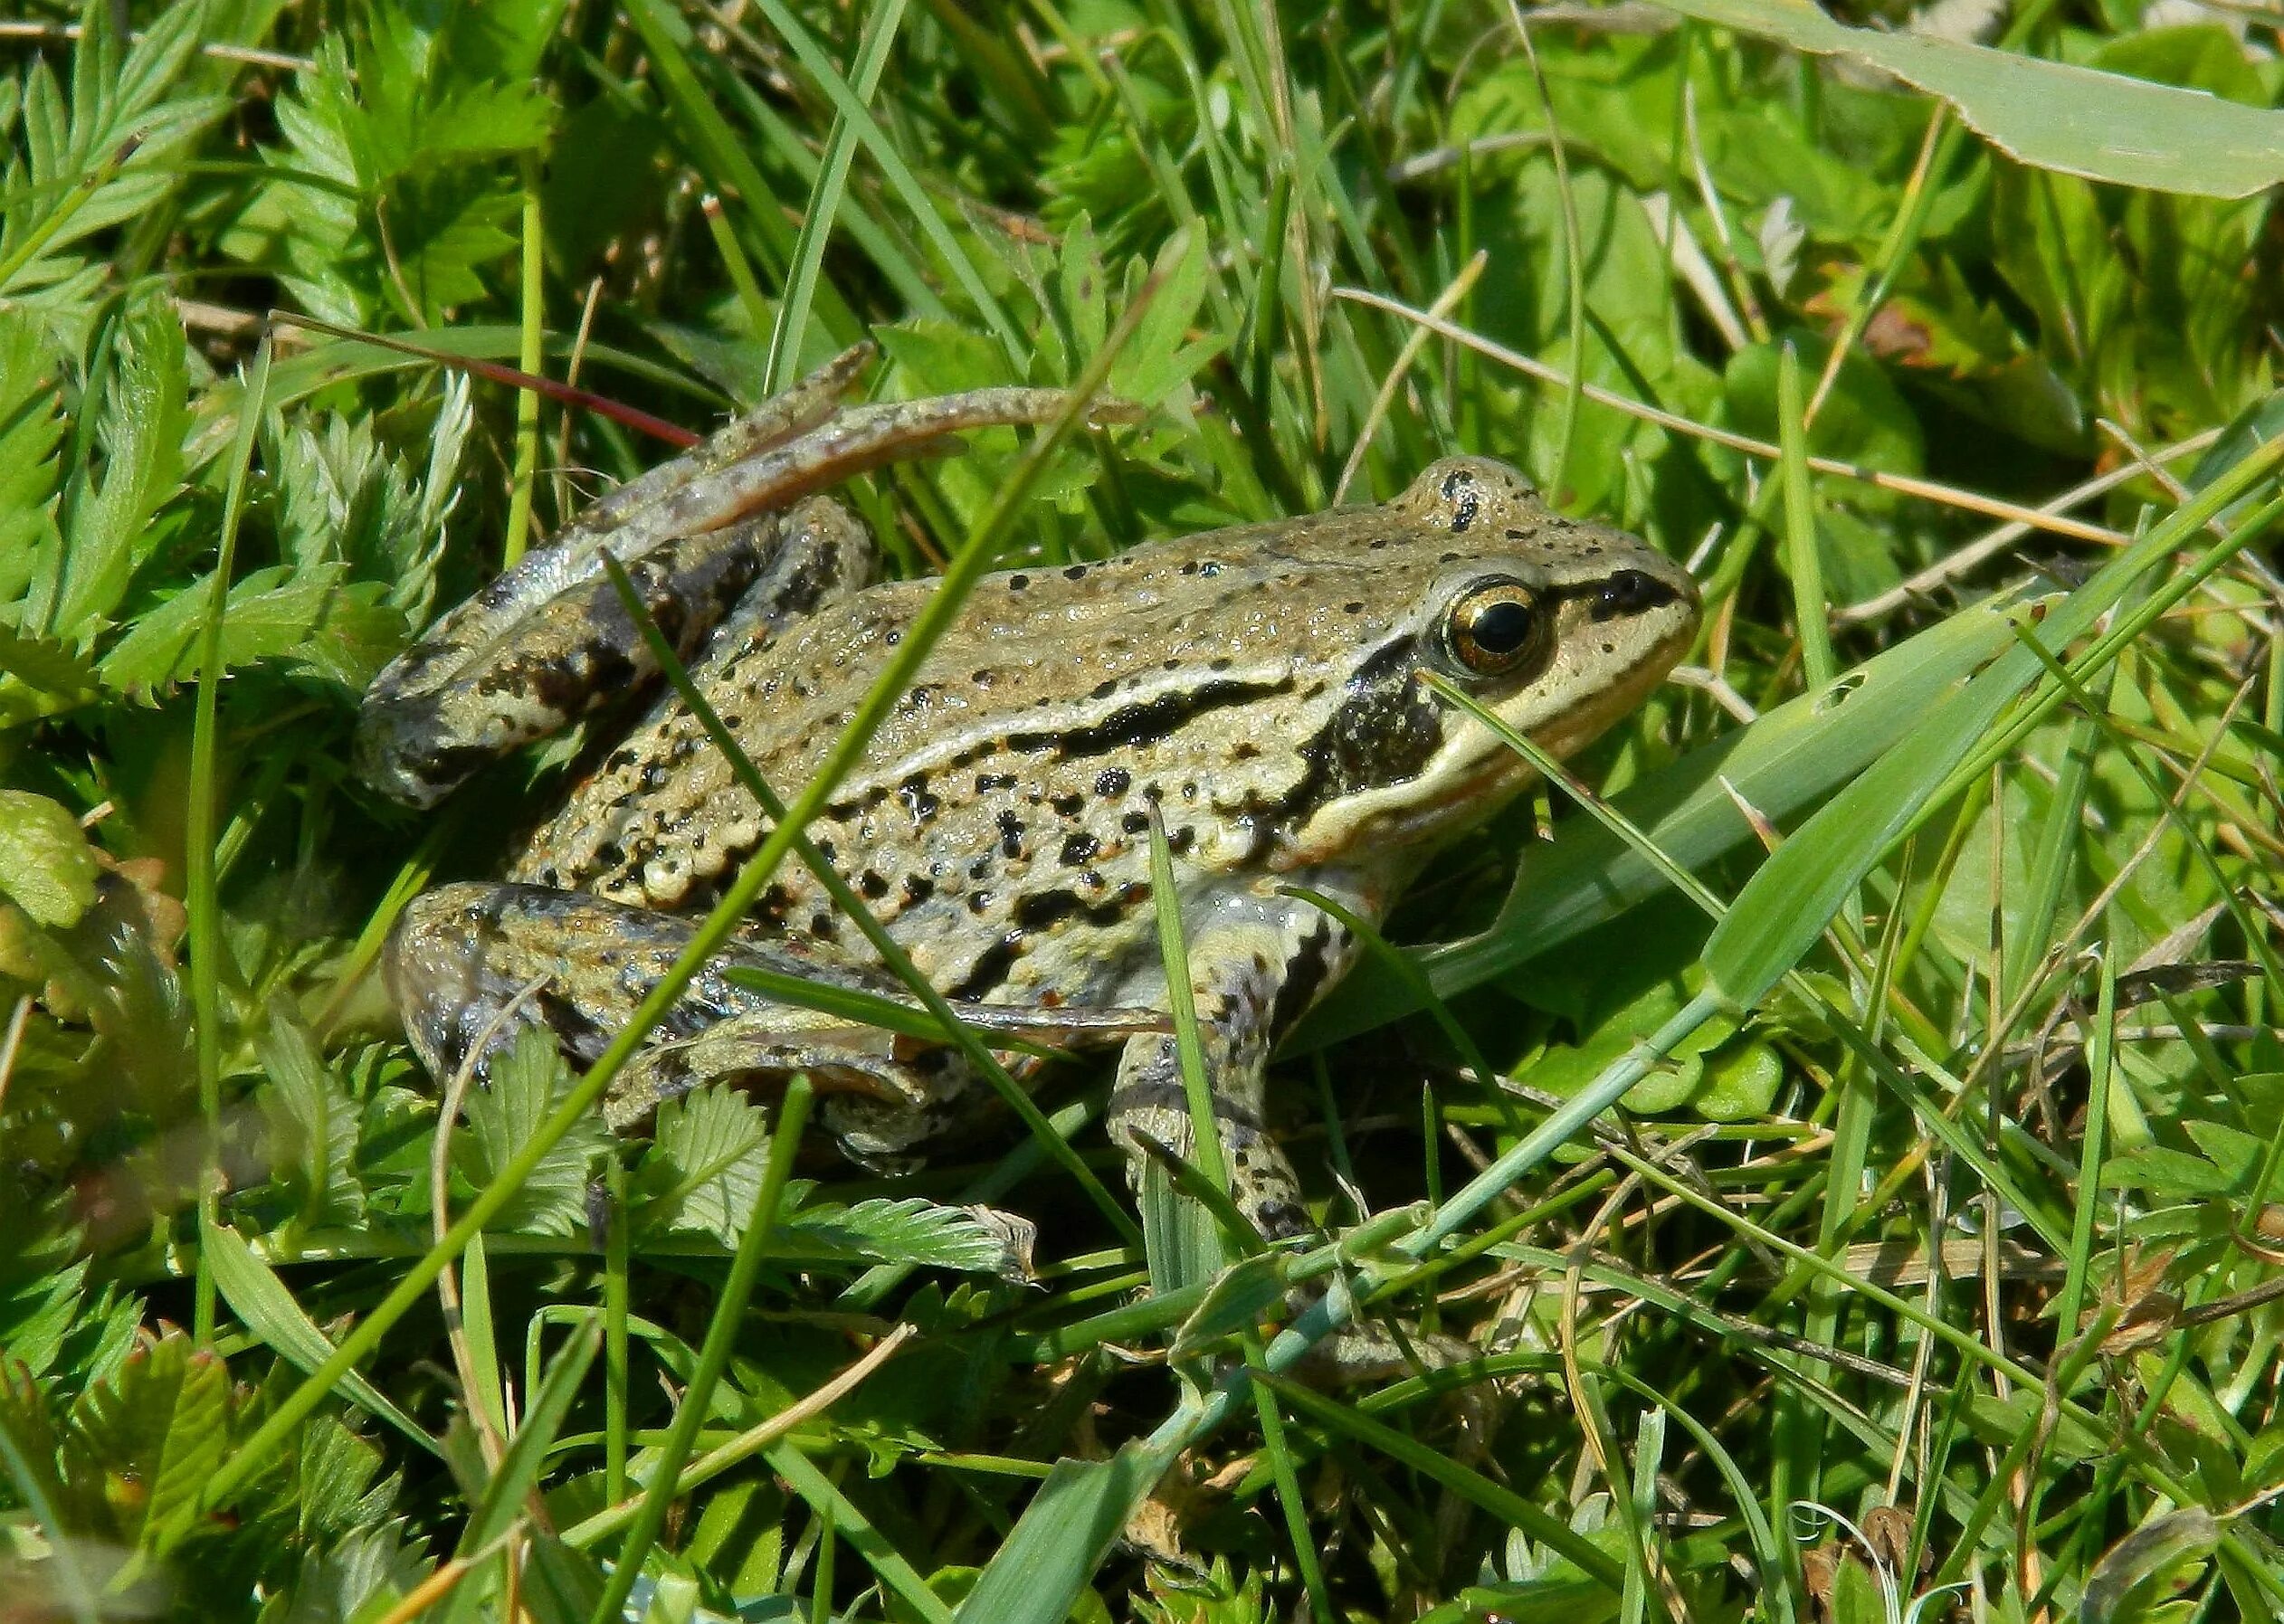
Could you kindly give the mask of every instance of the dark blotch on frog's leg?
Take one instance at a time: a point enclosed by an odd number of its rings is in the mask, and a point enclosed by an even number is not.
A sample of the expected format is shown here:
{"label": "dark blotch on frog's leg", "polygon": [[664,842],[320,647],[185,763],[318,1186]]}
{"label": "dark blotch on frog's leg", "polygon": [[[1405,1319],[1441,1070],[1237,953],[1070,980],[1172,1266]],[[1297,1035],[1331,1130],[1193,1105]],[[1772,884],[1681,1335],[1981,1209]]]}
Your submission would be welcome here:
{"label": "dark blotch on frog's leg", "polygon": [[[596,567],[553,594],[527,603],[561,566],[558,545],[532,554],[468,603],[446,614],[423,641],[376,676],[361,706],[354,761],[358,775],[392,797],[420,806],[433,805],[477,768],[647,684],[658,669],[611,581]],[[785,513],[768,512],[704,534],[666,541],[630,563],[627,572],[639,597],[680,658],[715,657],[726,637],[757,646],[827,599],[867,584],[874,573],[870,537],[826,498],[812,498]]]}

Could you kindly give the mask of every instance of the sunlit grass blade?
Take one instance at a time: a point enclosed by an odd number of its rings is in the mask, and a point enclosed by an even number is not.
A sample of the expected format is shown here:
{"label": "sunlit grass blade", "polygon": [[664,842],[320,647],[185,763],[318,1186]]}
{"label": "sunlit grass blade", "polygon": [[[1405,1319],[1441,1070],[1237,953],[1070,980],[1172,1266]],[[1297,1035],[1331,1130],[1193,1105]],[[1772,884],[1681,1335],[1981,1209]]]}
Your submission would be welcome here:
{"label": "sunlit grass blade", "polygon": [[955,1615],[930,1590],[924,1577],[902,1556],[865,1514],[791,1441],[773,1445],[764,1453],[772,1468],[828,1523],[830,1534],[844,1541],[862,1558],[886,1591],[892,1592],[900,1603],[925,1624],[951,1624]]}
{"label": "sunlit grass blade", "polygon": [[[235,1230],[216,1223],[202,1227],[201,1246],[211,1254],[210,1266],[221,1296],[248,1332],[300,1371],[313,1372],[334,1352],[334,1345],[296,1300],[289,1287]],[[403,1437],[431,1456],[439,1452],[436,1439],[361,1374],[351,1371],[341,1380],[340,1387],[350,1401],[383,1419]]]}
{"label": "sunlit grass blade", "polygon": [[[804,337],[833,224],[836,221],[858,136],[853,123],[844,115],[836,119],[823,152],[770,338],[764,376],[765,388],[773,392],[791,384],[801,371]],[[860,104],[870,101],[897,37],[903,13],[903,0],[885,0],[868,13],[850,91]]]}
{"label": "sunlit grass blade", "polygon": [[[457,1549],[462,1557],[471,1557],[509,1533],[524,1512],[528,1499],[535,1493],[557,1437],[599,1349],[603,1332],[599,1317],[590,1315],[557,1352],[541,1385],[533,1394],[475,1510],[464,1526]],[[471,1593],[463,1590],[443,1618],[473,1617]]]}
{"label": "sunlit grass blade", "polygon": [[876,165],[985,325],[994,332],[1011,361],[1019,365],[1029,348],[1014,323],[984,281],[978,268],[943,219],[903,156],[807,29],[777,0],[757,0],[757,9],[791,49],[817,88],[833,103],[837,117],[846,121]]}
{"label": "sunlit grass blade", "polygon": [[[1912,825],[2020,693],[2041,674],[2034,655],[2011,647],[1802,827],[1753,877],[1708,944],[1703,962],[1722,996],[1738,1007],[1756,1002],[1816,942],[1847,895]],[[2040,619],[2041,639],[2060,647],[2085,636],[2140,576],[2158,565],[2234,501],[2266,482],[2284,455],[2284,438],[2249,455]],[[2238,526],[2234,546],[2241,548],[2256,534],[2257,515]]]}
{"label": "sunlit grass blade", "polygon": [[[210,600],[204,611],[199,673],[192,731],[185,842],[185,896],[191,947],[191,991],[195,1017],[198,1113],[206,1142],[198,1184],[198,1215],[202,1233],[219,1228],[217,1201],[222,1178],[222,982],[223,929],[216,878],[218,712],[223,679],[224,624],[256,436],[267,404],[271,346],[266,332],[245,378],[244,399],[231,459]],[[215,1325],[215,1287],[212,1267],[201,1252],[195,1286],[194,1334],[201,1343],[212,1343]]]}
{"label": "sunlit grass blade", "polygon": [[1144,1440],[1133,1440],[1102,1461],[1060,1460],[956,1612],[961,1624],[1064,1624],[1072,1606],[1128,1524],[1175,1458],[1175,1450]]}
{"label": "sunlit grass blade", "polygon": [[[1177,1059],[1192,1137],[1188,1157],[1202,1183],[1226,1200],[1232,1189],[1213,1106],[1212,1088],[1195,1005],[1177,885],[1162,821],[1153,805],[1150,821],[1150,872],[1160,954],[1166,979]],[[1183,1193],[1168,1177],[1168,1168],[1155,1155],[1142,1170],[1137,1197],[1154,1291],[1168,1291],[1204,1284],[1229,1264],[1232,1243],[1223,1233],[1226,1221],[1201,1201]]]}
{"label": "sunlit grass blade", "polygon": [[699,1428],[710,1415],[714,1391],[728,1369],[780,1211],[793,1163],[814,1097],[805,1078],[797,1076],[783,1093],[761,1183],[714,1308],[696,1368],[680,1399],[669,1433],[655,1459],[643,1499],[617,1552],[613,1571],[591,1613],[591,1624],[614,1624],[664,1524]]}
{"label": "sunlit grass blade", "polygon": [[1572,1530],[1563,1519],[1413,1438],[1280,1374],[1261,1378],[1297,1412],[1331,1431],[1366,1444],[1461,1496],[1481,1510],[1555,1551],[1594,1580],[1615,1590],[1623,1583],[1623,1570],[1616,1561]]}

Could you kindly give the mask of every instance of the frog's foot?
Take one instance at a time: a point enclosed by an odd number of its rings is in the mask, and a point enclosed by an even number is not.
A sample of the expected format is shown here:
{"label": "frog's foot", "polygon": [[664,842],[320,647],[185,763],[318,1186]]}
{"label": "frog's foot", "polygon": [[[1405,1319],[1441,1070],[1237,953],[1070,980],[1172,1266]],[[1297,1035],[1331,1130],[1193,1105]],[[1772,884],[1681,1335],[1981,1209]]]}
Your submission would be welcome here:
{"label": "frog's foot", "polygon": [[[383,972],[415,1049],[433,1076],[450,1077],[489,1034],[494,1051],[525,1024],[547,1030],[574,1065],[595,1062],[695,935],[697,920],[541,886],[462,882],[415,897],[389,939]],[[736,938],[707,962],[613,1085],[604,1111],[614,1129],[638,1125],[662,1101],[714,1080],[763,1086],[803,1072],[829,1095],[826,1119],[861,1161],[885,1161],[946,1126],[970,1079],[966,1066],[941,1037],[890,1031],[740,984],[737,971],[757,971],[821,989],[888,998],[915,1018],[920,1013],[904,988],[877,966],[848,962],[804,940]],[[996,1049],[1024,1045],[1096,1046],[1164,1026],[1163,1016],[1141,1010],[1033,1009],[954,1004],[954,1012]]]}
{"label": "frog's foot", "polygon": [[[741,627],[778,626],[870,583],[876,572],[870,537],[817,493],[890,461],[956,449],[956,435],[982,427],[1052,422],[1068,404],[1063,392],[1004,386],[928,400],[842,407],[839,402],[869,353],[855,349],[686,454],[623,486],[436,624],[376,679],[364,701],[356,748],[357,774],[386,794],[417,806],[433,805],[486,763],[554,731],[654,676],[658,669],[603,569],[605,551],[623,565],[649,613],[684,658],[739,604]],[[1100,422],[1130,416],[1130,409],[1109,402],[1095,413]]]}

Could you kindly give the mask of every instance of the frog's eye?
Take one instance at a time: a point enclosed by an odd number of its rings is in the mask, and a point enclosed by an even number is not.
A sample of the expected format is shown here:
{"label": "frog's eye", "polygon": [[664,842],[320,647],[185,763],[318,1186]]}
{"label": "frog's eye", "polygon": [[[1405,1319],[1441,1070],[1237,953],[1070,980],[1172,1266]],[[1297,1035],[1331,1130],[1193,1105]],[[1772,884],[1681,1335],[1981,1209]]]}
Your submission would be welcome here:
{"label": "frog's eye", "polygon": [[1507,676],[1523,666],[1542,660],[1551,645],[1552,619],[1531,589],[1511,580],[1499,580],[1474,585],[1455,599],[1447,615],[1444,636],[1451,653],[1465,670],[1486,677]]}

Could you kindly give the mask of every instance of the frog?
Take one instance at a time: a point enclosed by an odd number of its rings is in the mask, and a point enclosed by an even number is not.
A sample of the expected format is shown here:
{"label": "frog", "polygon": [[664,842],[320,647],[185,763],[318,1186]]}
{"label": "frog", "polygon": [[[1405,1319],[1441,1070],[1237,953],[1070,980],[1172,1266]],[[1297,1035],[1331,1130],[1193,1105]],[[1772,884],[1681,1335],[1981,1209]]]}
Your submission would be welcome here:
{"label": "frog", "polygon": [[[1359,956],[1356,923],[1376,924],[1438,850],[1516,798],[1536,774],[1483,719],[1437,692],[1432,675],[1560,759],[1636,709],[1692,641],[1700,597],[1688,571],[1624,530],[1562,515],[1507,463],[1462,454],[1434,461],[1389,500],[1150,540],[1103,556],[984,574],[806,831],[816,853],[961,1018],[1027,1074],[1041,1044],[1119,1051],[1104,1119],[1137,1185],[1163,1159],[1197,1160],[1151,874],[1154,839],[1168,855],[1214,1134],[1236,1211],[1269,1243],[1315,1233],[1302,1183],[1268,1123],[1265,1084],[1274,1047]],[[849,403],[867,357],[859,348],[602,500],[439,622],[372,683],[357,727],[356,769],[369,785],[413,807],[433,807],[487,764],[580,723],[600,736],[547,815],[516,841],[502,878],[446,883],[413,898],[388,938],[383,973],[416,1052],[441,1079],[534,1025],[576,1067],[594,1063],[771,830],[766,810],[675,687],[641,697],[659,670],[601,562],[614,556],[699,693],[769,786],[806,784],[936,589],[930,578],[881,579],[878,547],[832,488],[897,458],[946,451],[985,426],[1051,423],[1070,405],[1059,390],[1005,387],[925,399]],[[896,1170],[975,1119],[990,1097],[958,1051],[753,991],[740,966],[895,997],[904,990],[814,873],[787,863],[610,1087],[603,1109],[613,1128],[638,1132],[661,1104],[709,1082],[764,1088],[805,1075],[840,1149],[861,1165]],[[599,727],[624,701],[632,721]]]}

